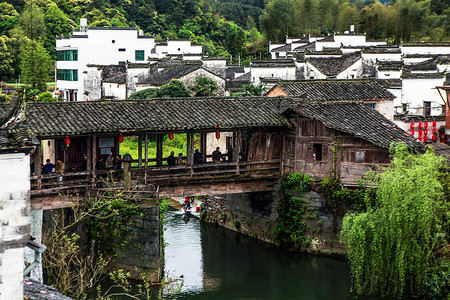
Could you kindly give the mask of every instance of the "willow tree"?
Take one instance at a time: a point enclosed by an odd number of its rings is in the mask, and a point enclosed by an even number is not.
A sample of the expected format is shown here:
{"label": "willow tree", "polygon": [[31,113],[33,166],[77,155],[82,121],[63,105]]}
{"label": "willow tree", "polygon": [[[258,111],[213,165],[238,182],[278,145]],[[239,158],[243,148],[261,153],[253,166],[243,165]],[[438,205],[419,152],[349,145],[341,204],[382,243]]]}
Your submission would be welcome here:
{"label": "willow tree", "polygon": [[[398,298],[406,293],[417,296],[429,294],[430,282],[436,281],[433,292],[437,294],[450,287],[450,253],[441,249],[449,249],[449,203],[448,199],[449,177],[444,158],[435,155],[431,149],[422,155],[410,154],[405,144],[398,144],[393,151],[393,161],[385,172],[376,176],[378,188],[376,196],[380,206],[362,214],[350,213],[344,219],[341,236],[348,248],[348,255],[350,262],[354,290],[359,294],[375,294],[388,295]],[[447,279],[438,276],[436,272],[443,272],[447,274]],[[439,269],[443,259],[446,263],[445,270]]]}

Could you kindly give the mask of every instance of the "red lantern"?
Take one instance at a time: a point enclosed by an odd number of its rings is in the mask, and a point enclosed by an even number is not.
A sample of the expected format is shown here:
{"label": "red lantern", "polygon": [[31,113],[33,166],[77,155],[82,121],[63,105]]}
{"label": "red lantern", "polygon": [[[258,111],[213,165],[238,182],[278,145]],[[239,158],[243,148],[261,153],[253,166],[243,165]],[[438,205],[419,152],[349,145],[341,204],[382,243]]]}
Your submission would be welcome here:
{"label": "red lantern", "polygon": [[428,138],[427,136],[424,136],[423,140],[424,138],[424,142],[427,142]]}
{"label": "red lantern", "polygon": [[70,142],[70,137],[65,137],[64,141],[67,147],[68,145],[69,147],[71,140]]}
{"label": "red lantern", "polygon": [[423,133],[423,131],[421,130],[419,130],[419,135],[420,137]]}
{"label": "red lantern", "polygon": [[174,138],[174,133],[173,132],[169,132],[169,140],[173,140]]}
{"label": "red lantern", "polygon": [[118,137],[118,142],[121,143],[123,142],[124,138],[124,137],[121,133]]}
{"label": "red lantern", "polygon": [[220,139],[220,131],[216,131],[215,135],[216,139]]}
{"label": "red lantern", "polygon": [[445,143],[445,134],[441,134],[441,142]]}
{"label": "red lantern", "polygon": [[419,141],[422,141],[422,136],[420,136],[418,137]]}
{"label": "red lantern", "polygon": [[433,121],[432,125],[434,126],[432,127],[436,127],[436,121]]}
{"label": "red lantern", "polygon": [[415,123],[413,121],[410,125],[410,129],[413,129],[415,127]]}
{"label": "red lantern", "polygon": [[428,122],[425,122],[424,124],[424,128],[427,128],[428,126]]}
{"label": "red lantern", "polygon": [[419,129],[422,129],[423,125],[424,124],[420,122],[419,125]]}
{"label": "red lantern", "polygon": [[436,134],[437,131],[436,128],[433,128],[432,131],[433,134]]}
{"label": "red lantern", "polygon": [[432,141],[435,142],[436,140],[436,136],[434,133],[432,136]]}
{"label": "red lantern", "polygon": [[415,132],[414,130],[411,130],[411,135],[414,136]]}
{"label": "red lantern", "polygon": [[427,135],[428,134],[428,130],[426,128],[424,131],[424,135]]}

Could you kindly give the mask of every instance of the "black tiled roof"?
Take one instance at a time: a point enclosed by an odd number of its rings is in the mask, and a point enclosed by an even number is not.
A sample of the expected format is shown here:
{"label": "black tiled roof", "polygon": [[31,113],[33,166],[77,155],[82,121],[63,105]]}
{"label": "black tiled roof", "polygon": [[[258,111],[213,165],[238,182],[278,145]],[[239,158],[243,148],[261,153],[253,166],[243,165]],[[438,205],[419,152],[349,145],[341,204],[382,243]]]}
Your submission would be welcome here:
{"label": "black tiled roof", "polygon": [[306,81],[282,81],[277,84],[290,96],[295,97],[302,96],[315,101],[345,101],[350,100],[354,101],[371,100],[394,99],[394,95],[388,91],[374,80],[326,80],[316,81],[308,80]]}
{"label": "black tiled roof", "polygon": [[169,82],[173,79],[177,79],[183,76],[193,72],[201,68],[202,67],[196,66],[175,66],[173,67],[168,67],[158,72],[151,76],[146,78],[138,83],[149,84],[156,86],[161,86]]}
{"label": "black tiled roof", "polygon": [[103,82],[111,83],[124,84],[126,83],[126,73],[119,73],[121,74],[116,74],[109,77],[103,79]]}
{"label": "black tiled roof", "polygon": [[383,71],[392,70],[401,70],[403,66],[403,62],[401,61],[377,61],[378,69],[379,70],[385,70]]}
{"label": "black tiled roof", "polygon": [[286,44],[284,45],[273,49],[269,52],[286,52],[291,51],[291,46],[293,45],[289,44]]}
{"label": "black tiled roof", "polygon": [[401,49],[399,47],[389,46],[374,46],[372,47],[363,47],[362,49],[363,53],[383,53],[388,54],[397,53],[401,53]]}
{"label": "black tiled roof", "polygon": [[107,101],[75,102],[27,103],[26,115],[28,126],[38,137],[45,137],[99,133],[110,133],[142,131],[159,131],[201,129],[230,128],[285,126],[289,125],[288,121],[277,112],[281,99],[277,98],[249,97],[236,98],[232,97],[219,97],[217,98],[189,98],[167,99]]}
{"label": "black tiled roof", "polygon": [[402,77],[402,79],[421,78],[423,79],[428,78],[443,78],[445,77],[444,73],[432,72],[434,73],[413,73],[403,70]]}
{"label": "black tiled roof", "polygon": [[33,133],[27,129],[25,121],[24,107],[18,96],[15,96],[10,104],[4,104],[0,106],[0,152],[5,152],[16,151],[20,149],[30,151],[38,142]]}
{"label": "black tiled roof", "polygon": [[411,147],[420,150],[424,149],[423,144],[415,140],[411,135],[400,128],[391,121],[387,119],[382,115],[363,103],[359,102],[315,102],[305,101],[292,106],[291,109],[301,115],[306,117],[315,119],[322,122],[327,127],[348,133],[354,136],[368,141],[383,148],[388,148],[392,142],[405,142]]}
{"label": "black tiled roof", "polygon": [[273,60],[251,60],[250,66],[253,67],[263,67],[261,68],[270,67],[295,67],[295,64],[293,59],[277,59]]}
{"label": "black tiled roof", "polygon": [[434,57],[427,60],[417,63],[409,65],[406,66],[407,69],[411,70],[420,71],[437,70],[437,57]]}
{"label": "black tiled roof", "polygon": [[356,62],[361,58],[361,52],[356,52],[351,54],[345,55],[340,56],[342,57],[318,57],[320,58],[310,57],[306,60],[316,68],[323,74],[327,76],[335,76],[337,75],[352,65]]}

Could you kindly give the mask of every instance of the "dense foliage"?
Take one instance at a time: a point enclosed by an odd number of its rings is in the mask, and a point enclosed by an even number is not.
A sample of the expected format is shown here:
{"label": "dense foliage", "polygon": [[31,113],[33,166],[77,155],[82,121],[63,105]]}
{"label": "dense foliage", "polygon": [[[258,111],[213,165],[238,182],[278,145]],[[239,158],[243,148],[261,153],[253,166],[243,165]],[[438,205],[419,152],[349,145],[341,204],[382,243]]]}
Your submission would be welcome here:
{"label": "dense foliage", "polygon": [[348,247],[348,251],[354,288],[357,293],[389,295],[399,298],[406,293],[417,296],[429,295],[438,298],[445,297],[450,291],[450,264],[449,223],[450,217],[449,208],[449,174],[442,157],[437,157],[431,149],[422,155],[411,154],[405,145],[399,144],[393,151],[394,160],[384,173],[374,177],[378,186],[376,195],[379,207],[360,214],[350,213],[344,218],[342,234],[342,238]]}
{"label": "dense foliage", "polygon": [[129,99],[142,99],[161,98],[184,97],[190,97],[191,95],[189,91],[185,86],[183,82],[173,79],[168,83],[164,85],[159,88],[151,88],[142,90],[134,93],[130,95]]}
{"label": "dense foliage", "polygon": [[217,83],[211,79],[207,77],[200,76],[195,79],[194,87],[192,85],[191,89],[195,94],[196,97],[209,96],[213,96],[218,89]]}
{"label": "dense foliage", "polygon": [[311,178],[307,175],[298,172],[296,173],[290,173],[281,183],[282,192],[277,205],[278,218],[275,224],[273,231],[274,237],[281,247],[292,250],[297,250],[303,247],[307,247],[310,241],[305,234],[308,227],[304,219],[309,207],[307,201],[299,197],[291,195],[287,190],[292,190],[300,193],[308,191]]}
{"label": "dense foliage", "polygon": [[376,1],[365,1],[311,0],[269,0],[266,5],[260,20],[261,28],[267,39],[273,42],[284,42],[286,35],[293,36],[302,36],[306,34],[328,34],[347,31],[353,24],[357,33],[365,33],[369,39],[387,39],[391,42],[397,43],[411,41],[442,41],[450,39],[450,3],[446,0],[426,0],[422,1],[412,0],[397,1],[393,0],[386,4]]}

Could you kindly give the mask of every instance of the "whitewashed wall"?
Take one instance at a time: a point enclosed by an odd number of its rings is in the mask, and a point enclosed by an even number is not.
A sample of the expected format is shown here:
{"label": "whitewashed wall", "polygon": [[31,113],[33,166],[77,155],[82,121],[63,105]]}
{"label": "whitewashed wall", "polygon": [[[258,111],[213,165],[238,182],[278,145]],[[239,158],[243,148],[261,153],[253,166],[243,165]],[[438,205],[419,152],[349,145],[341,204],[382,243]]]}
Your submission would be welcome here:
{"label": "whitewashed wall", "polygon": [[24,248],[29,238],[30,230],[30,203],[29,199],[30,183],[30,156],[23,153],[8,153],[6,154],[0,154],[0,169],[4,171],[0,173],[0,204],[1,208],[0,213],[0,300],[23,300],[23,272]]}
{"label": "whitewashed wall", "polygon": [[423,101],[431,101],[431,115],[441,115],[442,111],[441,105],[443,104],[442,100],[438,92],[435,88],[437,86],[442,86],[444,82],[444,77],[440,78],[402,78],[402,92],[401,96],[402,100],[401,103],[407,103],[409,106],[408,110],[410,114],[417,115],[423,115]]}
{"label": "whitewashed wall", "polygon": [[283,80],[296,80],[296,68],[294,64],[290,67],[251,67],[251,82],[256,85],[257,85],[261,82],[260,78],[279,78]]}

